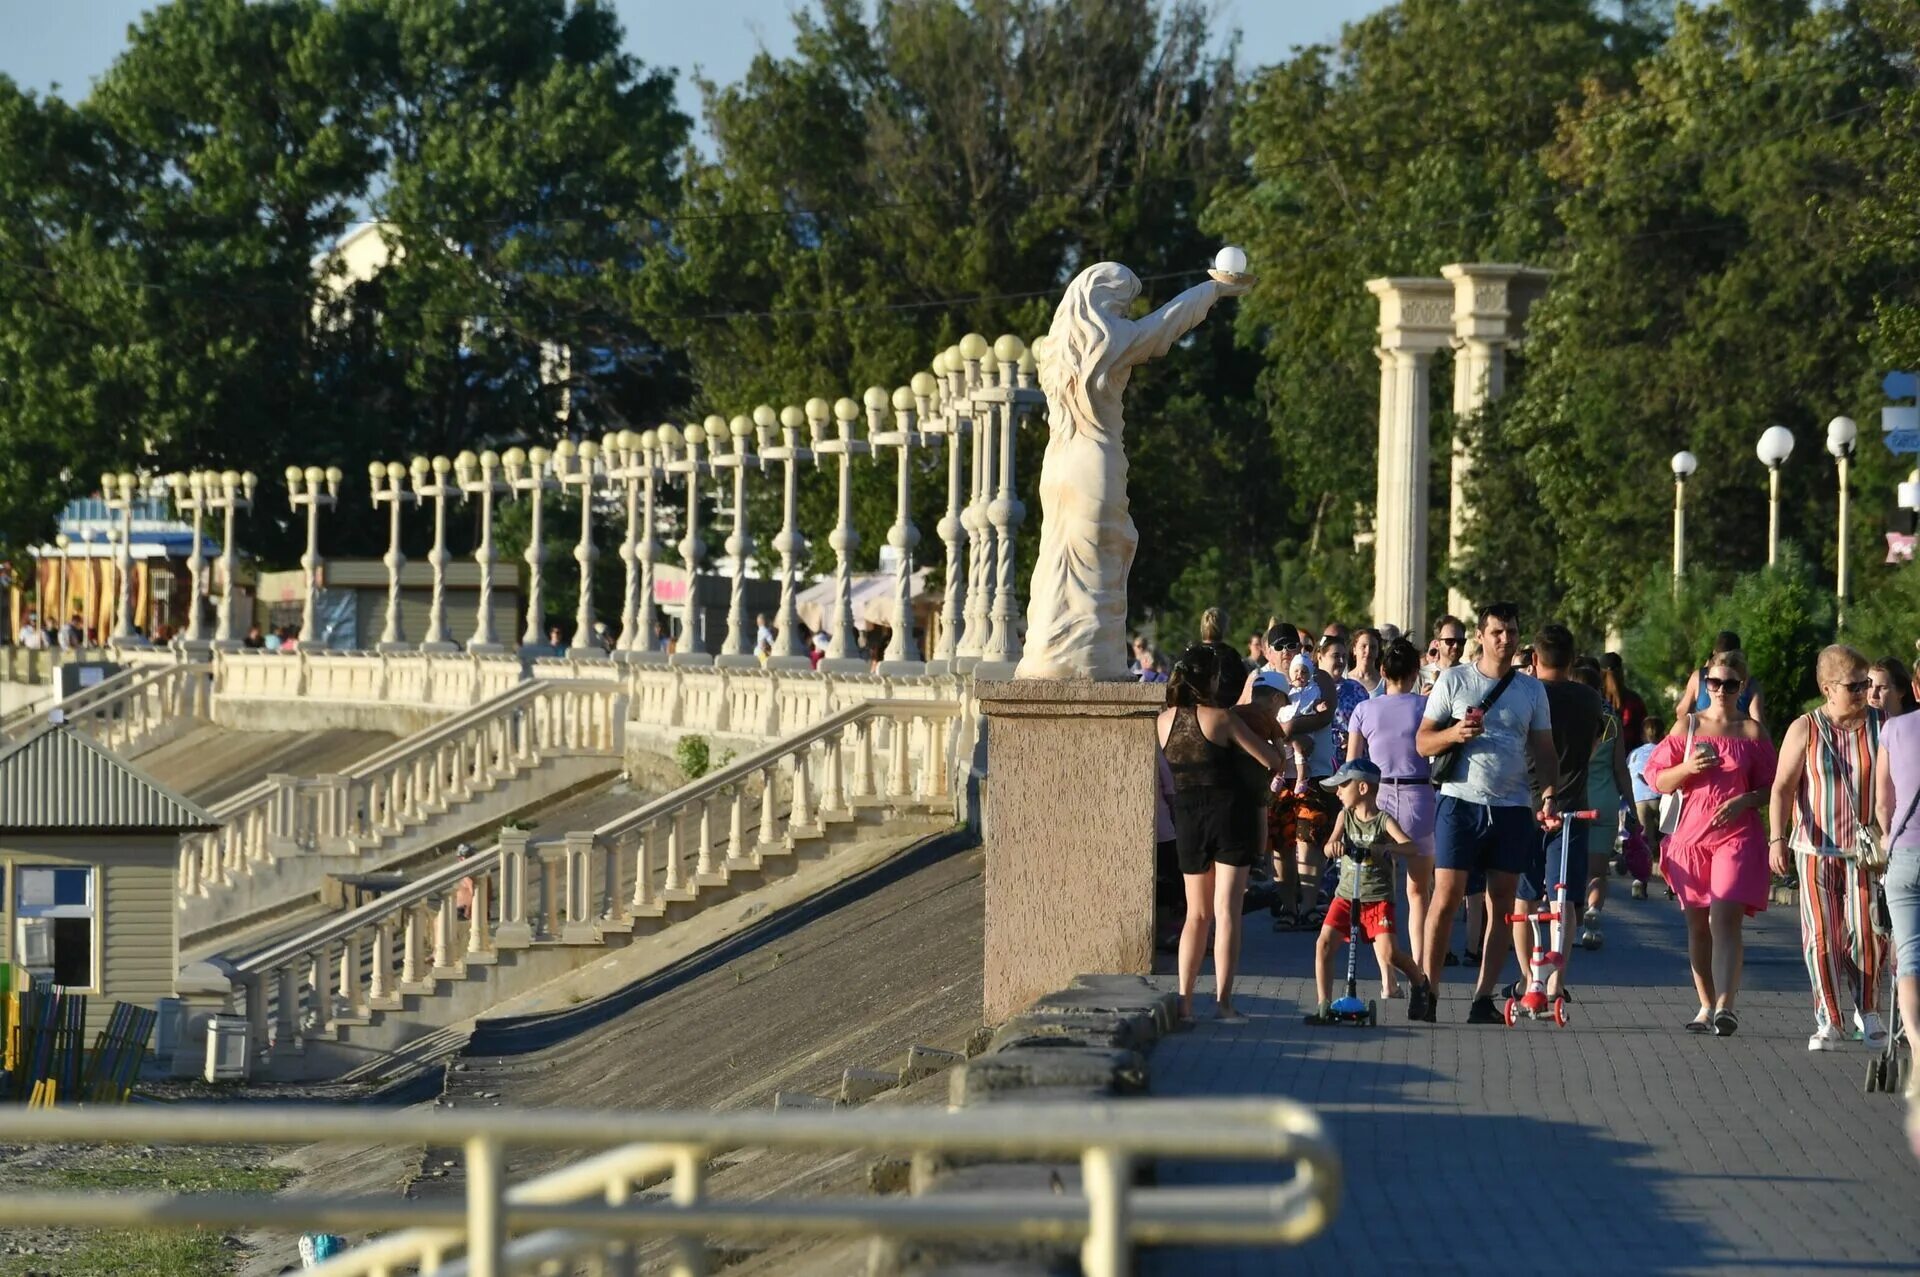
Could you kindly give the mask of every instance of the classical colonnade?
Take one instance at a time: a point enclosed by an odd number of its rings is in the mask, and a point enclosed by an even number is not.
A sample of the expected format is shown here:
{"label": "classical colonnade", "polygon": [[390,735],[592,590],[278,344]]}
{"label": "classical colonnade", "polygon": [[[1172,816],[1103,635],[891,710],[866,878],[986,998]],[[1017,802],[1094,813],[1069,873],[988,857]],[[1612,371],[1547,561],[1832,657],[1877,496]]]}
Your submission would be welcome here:
{"label": "classical colonnade", "polygon": [[[1367,289],[1379,299],[1380,416],[1374,538],[1375,580],[1372,615],[1376,623],[1391,622],[1419,637],[1428,625],[1430,391],[1433,356],[1448,349],[1454,353],[1453,408],[1456,422],[1465,422],[1503,394],[1507,351],[1523,339],[1528,310],[1546,289],[1548,272],[1519,265],[1475,263],[1447,265],[1439,278],[1387,277],[1367,281]],[[1470,508],[1466,487],[1473,465],[1464,430],[1455,429],[1452,448],[1447,562],[1459,564]],[[1470,603],[1457,588],[1450,592],[1447,609],[1462,616]]]}

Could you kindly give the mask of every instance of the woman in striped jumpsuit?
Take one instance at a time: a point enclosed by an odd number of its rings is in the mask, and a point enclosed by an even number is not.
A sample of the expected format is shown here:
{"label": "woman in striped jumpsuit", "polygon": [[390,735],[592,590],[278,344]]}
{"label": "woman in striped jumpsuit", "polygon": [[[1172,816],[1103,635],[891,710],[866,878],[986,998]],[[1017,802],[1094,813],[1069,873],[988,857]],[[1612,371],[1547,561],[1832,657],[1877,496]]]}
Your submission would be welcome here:
{"label": "woman in striped jumpsuit", "polygon": [[1873,820],[1872,782],[1879,743],[1880,713],[1868,707],[1868,662],[1853,648],[1835,644],[1821,651],[1816,672],[1825,703],[1792,723],[1783,739],[1771,804],[1771,859],[1776,874],[1797,867],[1803,947],[1816,1004],[1816,1028],[1808,1043],[1810,1050],[1838,1050],[1847,1038],[1842,986],[1854,1005],[1853,1023],[1867,1048],[1878,1051],[1886,1046],[1886,1032],[1875,1006],[1881,965],[1881,944],[1871,930],[1873,882],[1853,856],[1858,827]]}

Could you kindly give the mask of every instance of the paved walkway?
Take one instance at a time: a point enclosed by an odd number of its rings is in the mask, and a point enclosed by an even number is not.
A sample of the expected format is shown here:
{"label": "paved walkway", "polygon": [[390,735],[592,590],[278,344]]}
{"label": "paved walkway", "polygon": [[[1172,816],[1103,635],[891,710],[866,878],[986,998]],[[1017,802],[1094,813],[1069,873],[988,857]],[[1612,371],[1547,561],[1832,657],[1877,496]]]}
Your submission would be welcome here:
{"label": "paved walkway", "polygon": [[[1622,894],[1609,907],[1605,950],[1575,953],[1570,970],[1576,1016],[1566,1029],[1523,1021],[1519,1028],[1465,1025],[1469,985],[1457,977],[1443,991],[1437,1025],[1409,1025],[1404,1000],[1383,1004],[1376,1028],[1306,1028],[1299,1017],[1313,996],[1310,935],[1272,933],[1265,915],[1250,916],[1238,1004],[1250,1020],[1234,1027],[1203,1019],[1194,1031],[1163,1040],[1151,1062],[1155,1095],[1283,1095],[1317,1107],[1340,1146],[1347,1175],[1342,1212],[1329,1232],[1299,1250],[1159,1252],[1145,1258],[1144,1273],[1547,1273],[1920,1273],[1920,1169],[1904,1145],[1899,1097],[1862,1093],[1868,1051],[1807,1052],[1812,1015],[1793,911],[1777,907],[1751,922],[1740,1033],[1724,1040],[1680,1031],[1694,1010],[1679,912],[1666,900],[1631,901]],[[1199,1165],[1163,1171],[1163,1183],[1227,1182],[1245,1171]],[[1363,996],[1378,996],[1378,971],[1363,953]],[[1210,1016],[1209,974],[1197,1010]],[[1542,1249],[1568,1237],[1563,1254]]]}

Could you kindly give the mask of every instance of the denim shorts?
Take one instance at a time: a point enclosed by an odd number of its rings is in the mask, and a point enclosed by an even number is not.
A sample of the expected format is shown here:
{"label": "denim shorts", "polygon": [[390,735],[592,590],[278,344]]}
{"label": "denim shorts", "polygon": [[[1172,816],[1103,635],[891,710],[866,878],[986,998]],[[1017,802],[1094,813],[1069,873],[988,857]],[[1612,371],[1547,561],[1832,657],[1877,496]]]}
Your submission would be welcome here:
{"label": "denim shorts", "polygon": [[[1527,901],[1539,901],[1551,893],[1560,862],[1561,828],[1550,831],[1540,831],[1533,860],[1516,888],[1516,898]],[[1567,850],[1566,881],[1569,900],[1584,901],[1589,877],[1589,850],[1586,830],[1576,828]]]}
{"label": "denim shorts", "polygon": [[1437,798],[1435,822],[1435,865],[1441,869],[1520,874],[1528,870],[1540,845],[1540,830],[1529,807],[1520,806],[1491,807],[1443,794]]}
{"label": "denim shorts", "polygon": [[1884,879],[1884,891],[1892,921],[1897,974],[1901,977],[1920,975],[1920,848],[1896,848],[1891,854],[1890,863]]}

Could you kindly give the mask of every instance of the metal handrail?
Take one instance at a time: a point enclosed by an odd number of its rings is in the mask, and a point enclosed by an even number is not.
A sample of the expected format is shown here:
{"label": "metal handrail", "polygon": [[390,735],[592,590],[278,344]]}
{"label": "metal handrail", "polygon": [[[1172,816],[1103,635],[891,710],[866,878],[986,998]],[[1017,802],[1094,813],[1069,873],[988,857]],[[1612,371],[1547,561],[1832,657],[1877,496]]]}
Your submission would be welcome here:
{"label": "metal handrail", "polygon": [[[822,1111],[617,1113],[545,1110],[462,1113],[332,1111],[293,1106],[0,1110],[0,1141],[221,1144],[370,1143],[381,1146],[461,1146],[466,1164],[465,1201],[321,1196],[36,1193],[0,1195],[0,1224],[158,1227],[406,1228],[415,1230],[333,1259],[316,1271],[326,1277],[367,1277],[417,1262],[425,1273],[498,1277],[544,1260],[640,1238],[672,1238],[695,1253],[706,1235],[769,1237],[962,1237],[1081,1243],[1082,1268],[1093,1277],[1129,1272],[1136,1242],[1300,1242],[1325,1228],[1339,1206],[1341,1162],[1316,1113],[1286,1100],[1142,1100],[1088,1104],[1011,1104],[953,1111],[899,1108]],[[715,1199],[705,1194],[705,1164],[716,1155],[739,1147],[807,1153],[886,1151],[1079,1161],[1079,1192],[977,1192],[933,1196]],[[1156,1157],[1278,1163],[1291,1174],[1257,1186],[1197,1189],[1134,1187],[1134,1167]],[[507,1190],[503,1171],[508,1147],[615,1149],[621,1153]],[[669,1197],[632,1198],[633,1186],[672,1161]],[[465,1259],[448,1265],[445,1252],[463,1246]],[[509,1230],[533,1234],[508,1243]]]}
{"label": "metal handrail", "polygon": [[748,779],[796,751],[825,740],[862,718],[902,714],[945,718],[958,717],[961,709],[957,704],[889,698],[878,698],[855,704],[678,789],[596,828],[595,837],[618,837],[645,826],[679,806],[715,795]]}

